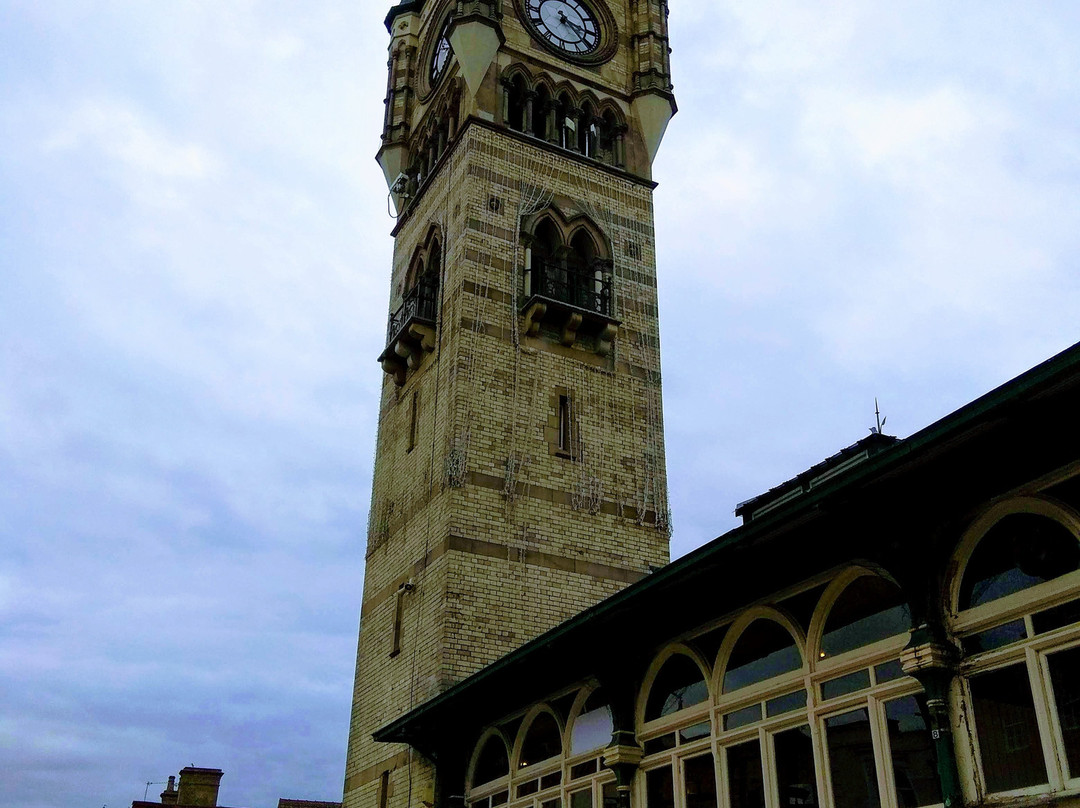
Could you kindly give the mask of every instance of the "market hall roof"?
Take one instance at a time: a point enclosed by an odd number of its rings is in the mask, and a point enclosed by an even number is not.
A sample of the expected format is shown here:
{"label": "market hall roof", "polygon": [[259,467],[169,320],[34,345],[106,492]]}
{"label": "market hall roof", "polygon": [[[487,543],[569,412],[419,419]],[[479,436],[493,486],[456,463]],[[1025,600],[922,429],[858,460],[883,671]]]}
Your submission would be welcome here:
{"label": "market hall roof", "polygon": [[[910,546],[913,541],[933,550],[932,526],[955,525],[990,496],[1004,493],[1075,460],[1080,450],[1080,347],[1078,343],[907,438],[879,448],[875,453],[677,560],[539,636],[373,733],[375,741],[408,743],[423,751],[441,748],[468,727],[481,727],[574,683],[619,666],[642,664],[663,644],[701,625],[703,614],[723,614],[806,578],[809,570],[826,569],[857,557],[871,560],[892,571],[906,564],[924,564]],[[773,492],[804,478],[799,475]]]}

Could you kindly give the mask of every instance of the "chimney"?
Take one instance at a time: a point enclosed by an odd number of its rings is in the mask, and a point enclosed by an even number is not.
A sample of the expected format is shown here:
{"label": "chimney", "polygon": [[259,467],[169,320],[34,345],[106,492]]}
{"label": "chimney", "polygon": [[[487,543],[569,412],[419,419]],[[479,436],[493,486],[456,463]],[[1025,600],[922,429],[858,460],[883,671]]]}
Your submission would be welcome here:
{"label": "chimney", "polygon": [[175,782],[176,778],[173,774],[168,777],[167,787],[160,795],[162,805],[176,805],[178,794],[175,787]]}
{"label": "chimney", "polygon": [[197,806],[201,808],[216,808],[219,786],[223,773],[220,769],[185,767],[180,772],[180,778],[176,802],[183,806]]}

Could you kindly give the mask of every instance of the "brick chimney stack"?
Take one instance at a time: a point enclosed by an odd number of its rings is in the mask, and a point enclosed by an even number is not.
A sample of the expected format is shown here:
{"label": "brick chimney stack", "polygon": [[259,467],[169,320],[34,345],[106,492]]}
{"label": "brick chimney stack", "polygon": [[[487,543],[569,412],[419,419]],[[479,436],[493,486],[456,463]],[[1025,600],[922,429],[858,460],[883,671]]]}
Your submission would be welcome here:
{"label": "brick chimney stack", "polygon": [[178,793],[175,786],[176,777],[171,774],[168,778],[167,788],[160,794],[161,804],[166,805],[176,805],[178,801]]}
{"label": "brick chimney stack", "polygon": [[181,806],[197,806],[201,808],[216,808],[219,786],[223,773],[222,769],[216,769],[192,767],[185,767],[180,772],[180,778],[176,801]]}

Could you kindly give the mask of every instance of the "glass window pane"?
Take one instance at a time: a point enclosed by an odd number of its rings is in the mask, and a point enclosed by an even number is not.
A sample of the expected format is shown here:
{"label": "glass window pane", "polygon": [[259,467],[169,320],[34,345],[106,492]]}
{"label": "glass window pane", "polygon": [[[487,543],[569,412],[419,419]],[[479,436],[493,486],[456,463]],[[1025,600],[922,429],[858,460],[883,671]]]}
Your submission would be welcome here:
{"label": "glass window pane", "polygon": [[1075,623],[1080,622],[1080,600],[1075,600],[1057,607],[1052,608],[1036,614],[1032,617],[1034,632],[1038,634],[1046,632]]}
{"label": "glass window pane", "polygon": [[930,735],[929,718],[924,696],[920,694],[887,702],[885,707],[897,799],[900,808],[916,808],[941,802],[942,798],[937,769],[936,749]]}
{"label": "glass window pane", "polygon": [[682,654],[675,654],[664,663],[651,688],[644,718],[648,721],[671,714],[685,708],[705,701],[708,697],[708,688],[701,670],[693,660]]}
{"label": "glass window pane", "polygon": [[812,744],[809,726],[804,725],[775,734],[773,738],[775,756],[776,774],[780,808],[786,808],[793,806],[817,806],[817,791]]}
{"label": "glass window pane", "polygon": [[618,808],[617,783],[610,781],[602,784],[601,789],[602,808]]}
{"label": "glass window pane", "polygon": [[593,808],[592,803],[592,788],[587,788],[581,790],[575,791],[570,794],[570,808]]}
{"label": "glass window pane", "polygon": [[868,713],[865,708],[827,718],[825,722],[834,808],[880,808],[875,761]]}
{"label": "glass window pane", "polygon": [[541,803],[541,808],[561,808],[562,800],[561,802],[561,797],[556,797],[545,801]]}
{"label": "glass window pane", "polygon": [[571,737],[571,754],[576,755],[606,746],[612,741],[613,724],[610,709],[605,705],[581,714],[574,721]]}
{"label": "glass window pane", "polygon": [[899,588],[894,584],[877,576],[863,576],[851,583],[842,593],[829,612],[822,640],[821,655],[830,657],[911,630],[910,610]]}
{"label": "glass window pane", "polygon": [[645,741],[643,745],[645,755],[649,755],[669,750],[675,747],[676,743],[674,733],[669,733],[657,738]]}
{"label": "glass window pane", "polygon": [[559,770],[540,777],[540,785],[541,791],[560,784],[562,772]]}
{"label": "glass window pane", "polygon": [[962,639],[961,644],[965,654],[973,654],[996,649],[1026,638],[1026,627],[1022,618]]}
{"label": "glass window pane", "polygon": [[869,669],[864,669],[821,683],[822,698],[827,700],[868,688],[870,684]]}
{"label": "glass window pane", "polygon": [[1048,658],[1050,674],[1068,765],[1070,778],[1080,777],[1080,647],[1052,654]]}
{"label": "glass window pane", "polygon": [[561,754],[561,735],[556,719],[549,713],[543,712],[538,714],[529,726],[522,748],[521,757],[517,766],[524,767]]}
{"label": "glass window pane", "polygon": [[735,644],[728,661],[723,683],[724,692],[730,692],[802,667],[802,660],[793,638],[787,630],[775,621],[767,619],[757,619],[749,625]]}
{"label": "glass window pane", "polygon": [[1034,514],[1010,514],[998,521],[979,542],[967,566],[961,586],[959,604],[961,609],[972,608],[1080,569],[1080,542],[1061,524],[1049,518]]}
{"label": "glass window pane", "polygon": [[570,774],[570,779],[576,779],[597,772],[597,759],[592,759],[578,764],[571,767]]}
{"label": "glass window pane", "polygon": [[765,798],[759,741],[753,741],[728,747],[726,753],[730,808],[765,808]]}
{"label": "glass window pane", "polygon": [[973,676],[969,680],[984,777],[988,792],[996,792],[1048,783],[1027,669],[1021,664]]}
{"label": "glass window pane", "polygon": [[715,780],[715,770],[712,753],[684,760],[684,784],[685,808],[717,808],[717,798]]}
{"label": "glass window pane", "polygon": [[674,808],[674,795],[671,765],[649,770],[646,774],[647,808]]}
{"label": "glass window pane", "polygon": [[902,665],[898,659],[876,665],[874,669],[876,683],[880,684],[900,678],[904,676]]}
{"label": "glass window pane", "polygon": [[723,728],[726,730],[731,730],[751,724],[761,720],[761,705],[758,703],[728,713],[723,716]]}
{"label": "glass window pane", "polygon": [[711,729],[710,721],[705,721],[682,729],[678,731],[679,743],[687,743],[709,736]]}
{"label": "glass window pane", "polygon": [[508,801],[509,792],[504,790],[491,796],[491,805],[496,806],[504,804]]}
{"label": "glass window pane", "polygon": [[766,714],[770,717],[793,711],[793,710],[805,708],[807,695],[804,689],[771,699],[766,702]]}
{"label": "glass window pane", "polygon": [[539,780],[532,780],[518,785],[516,791],[517,797],[520,797],[532,794],[537,792],[539,788]]}

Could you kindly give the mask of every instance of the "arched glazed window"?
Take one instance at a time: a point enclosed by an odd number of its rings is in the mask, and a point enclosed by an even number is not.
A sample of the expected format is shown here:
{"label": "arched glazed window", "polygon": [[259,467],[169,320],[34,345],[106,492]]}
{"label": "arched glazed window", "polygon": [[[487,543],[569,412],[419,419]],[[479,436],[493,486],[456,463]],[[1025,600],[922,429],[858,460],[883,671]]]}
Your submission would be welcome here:
{"label": "arched glazed window", "polygon": [[489,736],[482,746],[474,767],[472,780],[475,785],[482,785],[509,775],[509,757],[505,743],[499,735],[494,734]]}
{"label": "arched glazed window", "polygon": [[845,587],[830,609],[825,622],[818,652],[819,659],[831,658],[888,638],[906,634],[912,628],[910,609],[899,587],[879,575],[862,575]]}
{"label": "arched glazed window", "polygon": [[905,676],[898,657],[910,638],[911,618],[906,596],[896,583],[868,569],[851,568],[834,579],[823,594],[811,622],[813,683],[810,696],[820,717],[817,730],[822,734],[827,767],[823,773],[823,786],[836,808],[860,808],[864,805],[881,803],[907,808],[937,804],[942,800],[935,749],[929,735],[929,712],[918,682]]}
{"label": "arched glazed window", "polygon": [[771,619],[757,619],[750,624],[739,637],[730,653],[725,666],[722,687],[722,692],[726,694],[801,669],[803,664],[802,658],[794,638],[787,629]]}
{"label": "arched glazed window", "polygon": [[973,757],[985,795],[1059,792],[1080,793],[1080,536],[1080,520],[1075,513],[1049,501],[1031,497],[999,505],[974,524],[961,543],[957,577],[951,594],[955,613],[950,625],[964,653],[966,719],[974,724],[975,750]]}
{"label": "arched glazed window", "polygon": [[611,711],[600,690],[595,690],[590,694],[573,721],[570,739],[570,753],[573,757],[605,747],[612,741],[613,723]]}
{"label": "arched glazed window", "polygon": [[643,711],[644,725],[639,732],[646,757],[649,761],[645,775],[646,801],[651,808],[673,808],[677,790],[683,794],[688,808],[716,808],[715,769],[710,743],[710,720],[707,708],[711,702],[708,683],[702,667],[686,652],[677,650],[664,661],[652,680]]}
{"label": "arched glazed window", "polygon": [[[476,750],[466,800],[467,808],[494,808],[506,804],[508,808],[602,808],[613,805],[615,800],[615,773],[602,765],[603,749],[610,744],[612,731],[611,712],[601,691],[594,688],[584,688],[577,693],[558,699],[552,706],[536,705],[526,716],[507,720],[496,729],[490,729]],[[507,761],[505,748],[487,748],[503,737],[503,732],[515,734],[514,753]],[[571,723],[570,732],[564,732],[554,710],[568,710]],[[481,781],[481,775],[494,777],[487,782]]]}
{"label": "arched glazed window", "polygon": [[492,731],[481,739],[475,752],[470,777],[470,808],[496,808],[507,803],[509,799],[509,784],[510,766],[507,745],[501,734],[496,731]]}
{"label": "arched glazed window", "polygon": [[665,717],[708,700],[709,694],[707,682],[698,664],[685,654],[677,653],[667,659],[653,681],[646,704],[644,718],[646,722]]}
{"label": "arched glazed window", "polygon": [[542,762],[561,754],[562,748],[561,731],[553,715],[547,712],[540,712],[527,727],[518,759],[518,768],[522,768]]}
{"label": "arched glazed window", "polygon": [[1032,513],[1013,513],[1005,516],[996,523],[979,542],[966,565],[959,592],[959,608],[963,610],[973,608],[1055,579],[1080,569],[1080,544],[1064,525],[1046,516]]}

